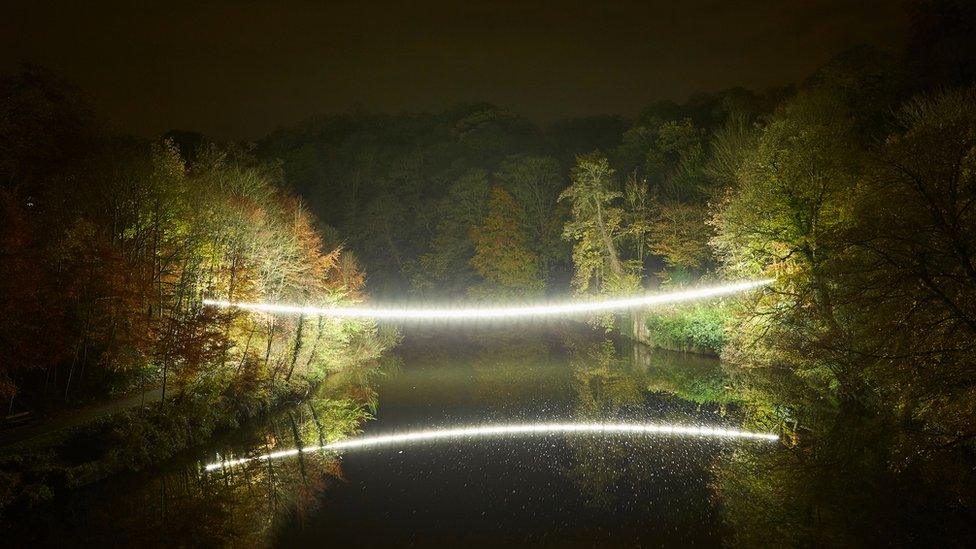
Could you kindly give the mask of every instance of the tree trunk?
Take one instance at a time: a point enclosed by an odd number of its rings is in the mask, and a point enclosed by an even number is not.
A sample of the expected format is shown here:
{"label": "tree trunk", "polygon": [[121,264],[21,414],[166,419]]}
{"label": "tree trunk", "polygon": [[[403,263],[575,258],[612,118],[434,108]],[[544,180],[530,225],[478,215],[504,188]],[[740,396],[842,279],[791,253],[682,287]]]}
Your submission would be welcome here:
{"label": "tree trunk", "polygon": [[304,314],[300,314],[298,320],[298,324],[296,328],[295,341],[293,348],[291,362],[288,372],[286,375],[286,381],[289,381],[294,371],[301,349],[303,333],[304,318]]}
{"label": "tree trunk", "polygon": [[610,236],[607,231],[603,218],[602,206],[598,201],[596,205],[597,220],[604,245],[606,249],[611,269],[616,277],[621,278],[624,274],[624,270],[619,260],[615,246]]}

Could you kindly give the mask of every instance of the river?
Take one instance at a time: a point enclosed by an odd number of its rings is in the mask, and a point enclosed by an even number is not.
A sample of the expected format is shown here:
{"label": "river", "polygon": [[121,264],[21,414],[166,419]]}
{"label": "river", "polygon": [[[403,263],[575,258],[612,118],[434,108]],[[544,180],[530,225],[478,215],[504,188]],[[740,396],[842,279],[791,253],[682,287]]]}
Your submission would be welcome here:
{"label": "river", "polygon": [[952,510],[952,495],[928,493],[932,482],[895,480],[877,448],[877,422],[833,418],[830,435],[809,446],[794,442],[670,436],[554,435],[455,439],[390,445],[341,453],[320,451],[205,470],[206,464],[327,443],[335,439],[467,425],[555,422],[641,422],[757,429],[774,427],[745,411],[717,359],[655,350],[590,332],[564,329],[531,329],[518,334],[411,332],[387,360],[333,377],[317,394],[267,419],[244,427],[156,470],[111,479],[51,503],[18,526],[15,536],[43,545],[60,545],[67,541],[115,545],[237,546],[428,545],[689,546],[748,545],[816,539],[832,544],[872,545],[873,540],[924,542],[971,534],[968,517]]}

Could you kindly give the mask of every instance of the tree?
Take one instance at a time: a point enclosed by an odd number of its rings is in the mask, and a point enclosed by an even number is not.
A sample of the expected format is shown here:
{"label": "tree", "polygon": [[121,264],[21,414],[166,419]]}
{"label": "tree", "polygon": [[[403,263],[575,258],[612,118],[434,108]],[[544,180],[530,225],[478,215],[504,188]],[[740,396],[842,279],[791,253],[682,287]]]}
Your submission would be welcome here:
{"label": "tree", "polygon": [[[776,277],[771,291],[764,294],[749,317],[756,323],[750,330],[738,330],[737,357],[745,364],[771,366],[784,363],[799,370],[809,382],[822,387],[825,392],[854,398],[863,392],[856,361],[846,352],[850,349],[849,335],[837,311],[836,287],[830,276],[833,261],[845,252],[841,234],[852,222],[852,198],[858,187],[859,149],[853,118],[839,97],[820,89],[806,90],[780,109],[763,132],[754,150],[741,169],[737,188],[730,191],[711,219],[717,235],[711,241],[730,277]],[[756,337],[764,343],[758,348],[745,342]]]}
{"label": "tree", "polygon": [[638,286],[639,278],[633,265],[623,261],[618,250],[618,242],[625,238],[624,210],[615,204],[623,195],[612,188],[614,172],[606,158],[598,153],[579,156],[571,174],[572,184],[560,194],[559,200],[570,202],[572,217],[565,224],[563,237],[574,242],[573,258],[576,269],[574,284],[580,292],[586,292],[594,281],[598,284],[598,289],[603,292],[628,291]]}
{"label": "tree", "polygon": [[490,190],[487,208],[489,212],[480,225],[471,228],[470,235],[476,251],[470,263],[486,282],[472,289],[475,294],[524,296],[541,293],[544,287],[544,282],[541,277],[538,257],[528,247],[528,239],[521,225],[524,213],[511,195],[499,186]]}
{"label": "tree", "polygon": [[648,239],[652,229],[652,219],[653,201],[646,181],[638,180],[635,173],[631,173],[627,180],[624,189],[624,196],[627,207],[627,236],[633,245],[637,265],[643,270],[646,251],[648,247]]}
{"label": "tree", "polygon": [[560,191],[564,185],[564,176],[558,162],[554,158],[535,156],[515,156],[505,160],[494,175],[501,187],[507,190],[520,206],[520,224],[525,228],[528,239],[527,245],[538,258],[540,273],[548,280],[554,265],[562,260],[568,253],[561,238],[564,212],[559,208],[558,199]]}
{"label": "tree", "polygon": [[[708,240],[711,234],[704,222],[706,215],[706,200],[712,193],[712,181],[706,174],[706,133],[686,117],[668,120],[661,115],[679,116],[680,107],[666,108],[662,105],[659,113],[645,117],[629,130],[623,144],[615,153],[619,163],[632,169],[624,189],[628,210],[628,231],[635,246],[636,260],[643,266],[646,251],[663,260],[667,267],[681,270],[700,269],[708,262],[710,255]],[[667,270],[660,275],[668,277]]]}
{"label": "tree", "polygon": [[428,251],[419,257],[417,271],[412,278],[412,289],[422,294],[439,294],[458,295],[478,283],[478,275],[472,268],[471,259],[475,253],[475,246],[470,237],[471,229],[483,221],[487,211],[486,205],[489,193],[488,174],[483,170],[473,170],[462,177],[451,187],[447,196],[442,199],[439,205],[439,221]]}
{"label": "tree", "polygon": [[707,243],[712,234],[707,223],[707,211],[704,204],[691,204],[680,202],[672,202],[658,205],[654,216],[648,228],[647,246],[650,252],[663,258],[668,267],[683,270],[699,269],[705,265],[712,253]]}
{"label": "tree", "polygon": [[973,399],[976,388],[976,180],[976,88],[946,90],[913,98],[898,111],[899,129],[885,143],[869,169],[864,192],[858,194],[853,224],[847,237],[856,250],[843,263],[847,290],[845,297],[855,314],[851,322],[872,366],[868,378],[881,390],[887,404],[908,420],[920,419],[952,439],[974,433],[969,418],[974,414]]}

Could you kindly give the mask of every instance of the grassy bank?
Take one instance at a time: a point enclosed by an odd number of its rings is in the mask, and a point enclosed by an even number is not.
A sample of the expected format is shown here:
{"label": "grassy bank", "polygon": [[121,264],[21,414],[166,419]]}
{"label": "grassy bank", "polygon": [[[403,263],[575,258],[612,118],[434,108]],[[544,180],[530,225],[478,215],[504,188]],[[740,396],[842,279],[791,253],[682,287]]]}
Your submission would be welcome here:
{"label": "grassy bank", "polygon": [[697,353],[715,356],[720,354],[726,340],[725,328],[728,317],[727,307],[721,302],[713,303],[698,303],[671,307],[647,313],[638,326],[637,336],[640,341],[653,347],[671,350]]}

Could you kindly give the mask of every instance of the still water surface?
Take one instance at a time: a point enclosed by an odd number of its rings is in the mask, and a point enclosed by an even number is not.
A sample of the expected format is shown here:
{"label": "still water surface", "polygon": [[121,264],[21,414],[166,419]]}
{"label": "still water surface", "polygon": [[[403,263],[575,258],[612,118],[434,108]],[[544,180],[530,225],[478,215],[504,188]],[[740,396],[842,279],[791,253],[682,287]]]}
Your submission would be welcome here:
{"label": "still water surface", "polygon": [[[320,511],[291,521],[274,539],[285,546],[312,540],[377,543],[456,543],[494,545],[505,542],[587,545],[602,542],[610,544],[707,543],[719,540],[716,506],[708,491],[710,463],[729,444],[744,444],[759,452],[775,448],[764,442],[725,443],[695,439],[569,436],[478,440],[420,444],[349,453],[341,461],[345,479],[322,497]],[[663,392],[648,391],[651,373],[669,359],[668,367],[685,367],[706,375],[718,366],[712,361],[678,355],[666,357],[649,353],[619,357],[612,344],[598,341],[575,345],[509,344],[477,349],[404,350],[400,371],[379,381],[379,406],[376,420],[366,424],[365,434],[405,431],[463,424],[556,421],[605,421],[628,420],[685,423],[729,424],[718,404],[699,405]]]}
{"label": "still water surface", "polygon": [[471,424],[564,421],[640,421],[737,427],[748,421],[716,359],[649,349],[584,333],[564,332],[510,336],[409,334],[388,362],[333,378],[319,394],[284,410],[273,418],[243,428],[158,471],[109,481],[54,504],[61,519],[43,526],[26,524],[37,543],[56,545],[71,540],[85,544],[207,546],[459,545],[660,546],[704,546],[821,540],[842,545],[870,545],[878,539],[923,542],[967,521],[951,512],[936,520],[912,507],[917,490],[889,482],[858,433],[834,433],[829,443],[855,463],[837,463],[832,453],[805,455],[785,442],[662,437],[555,436],[427,442],[335,454],[326,452],[249,463],[207,473],[202,466],[219,458],[234,459],[301,446],[318,445],[359,432],[368,435]]}

